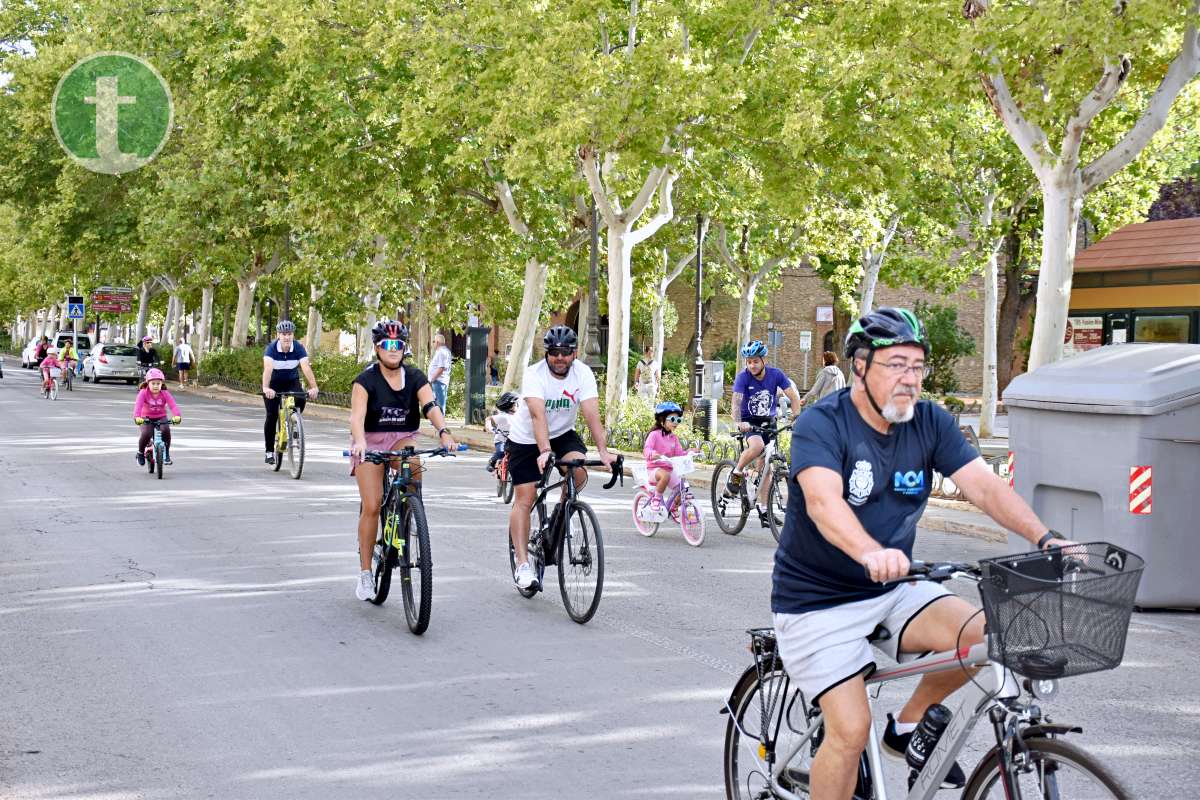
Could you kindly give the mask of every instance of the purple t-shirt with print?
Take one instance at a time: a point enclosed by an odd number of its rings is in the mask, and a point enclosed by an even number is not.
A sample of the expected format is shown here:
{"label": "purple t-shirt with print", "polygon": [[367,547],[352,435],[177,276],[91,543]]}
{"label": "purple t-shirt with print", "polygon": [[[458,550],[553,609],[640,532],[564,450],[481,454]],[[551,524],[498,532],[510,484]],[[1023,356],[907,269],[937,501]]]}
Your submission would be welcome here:
{"label": "purple t-shirt with print", "polygon": [[740,419],[744,421],[764,420],[776,416],[777,406],[777,396],[779,391],[786,391],[791,385],[790,381],[782,371],[774,367],[767,367],[761,377],[757,378],[747,369],[742,371],[735,380],[732,393],[741,395]]}

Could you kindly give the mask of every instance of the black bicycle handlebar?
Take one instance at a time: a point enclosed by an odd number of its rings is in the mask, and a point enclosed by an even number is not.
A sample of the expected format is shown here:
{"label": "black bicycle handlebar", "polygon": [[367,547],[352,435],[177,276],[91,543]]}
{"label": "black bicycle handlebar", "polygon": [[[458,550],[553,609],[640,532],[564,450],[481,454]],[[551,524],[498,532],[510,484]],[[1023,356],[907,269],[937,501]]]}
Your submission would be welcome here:
{"label": "black bicycle handlebar", "polygon": [[600,459],[581,459],[561,460],[551,453],[543,471],[540,484],[545,485],[551,472],[555,467],[582,468],[593,466],[604,466],[610,469],[613,477],[601,488],[610,489],[619,481],[623,484],[623,455],[618,455],[612,465],[607,465]]}
{"label": "black bicycle handlebar", "polygon": [[161,425],[171,425],[182,424],[180,423],[176,423],[170,418],[153,419],[143,418],[143,422],[139,424],[135,421],[134,425],[149,424],[158,426]]}
{"label": "black bicycle handlebar", "polygon": [[971,562],[926,562],[918,560],[914,560],[910,562],[908,575],[903,577],[882,582],[880,585],[886,586],[909,582],[930,582],[941,583],[959,576],[978,578],[981,573],[979,564]]}
{"label": "black bicycle handlebar", "polygon": [[[276,390],[274,393],[276,397],[286,396],[301,397],[308,397],[308,390],[303,390],[299,391],[293,390]],[[267,396],[265,392],[260,391],[259,394],[264,397]]]}
{"label": "black bicycle handlebar", "polygon": [[[397,459],[405,460],[425,455],[455,457],[455,454],[442,447],[420,450],[411,447],[407,447],[400,450],[386,451],[379,451],[369,450],[364,453],[363,460],[373,463],[380,464]],[[468,449],[467,444],[460,444],[457,448],[458,453]],[[342,454],[345,458],[351,455],[351,450],[343,450]]]}

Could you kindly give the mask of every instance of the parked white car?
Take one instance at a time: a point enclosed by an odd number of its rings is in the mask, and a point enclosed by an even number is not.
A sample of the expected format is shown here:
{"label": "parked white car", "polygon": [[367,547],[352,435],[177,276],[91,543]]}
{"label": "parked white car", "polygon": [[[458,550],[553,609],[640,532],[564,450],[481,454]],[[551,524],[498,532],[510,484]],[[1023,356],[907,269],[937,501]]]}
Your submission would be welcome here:
{"label": "parked white car", "polygon": [[37,365],[38,361],[36,354],[36,349],[40,338],[34,338],[26,345],[21,354],[21,360],[22,368],[31,369]]}
{"label": "parked white car", "polygon": [[129,384],[136,384],[140,379],[136,348],[130,345],[107,343],[101,343],[94,348],[89,356],[83,360],[83,378],[85,382],[90,380],[97,384],[102,380],[123,380]]}

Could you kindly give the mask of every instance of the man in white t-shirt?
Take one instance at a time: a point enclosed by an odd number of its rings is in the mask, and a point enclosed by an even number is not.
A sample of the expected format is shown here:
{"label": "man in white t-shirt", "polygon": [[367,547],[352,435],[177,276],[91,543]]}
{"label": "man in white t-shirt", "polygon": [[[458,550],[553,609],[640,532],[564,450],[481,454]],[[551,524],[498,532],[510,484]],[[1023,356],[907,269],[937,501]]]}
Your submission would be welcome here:
{"label": "man in white t-shirt", "polygon": [[452,363],[451,352],[445,345],[445,338],[440,334],[436,334],[433,339],[434,352],[427,372],[429,381],[434,392],[435,401],[444,414],[445,410]]}
{"label": "man in white t-shirt", "polygon": [[[528,561],[528,545],[530,530],[530,514],[536,495],[537,484],[551,454],[558,460],[583,459],[587,449],[574,427],[581,410],[597,447],[600,459],[609,466],[617,459],[608,451],[604,428],[599,412],[597,383],[590,367],[576,360],[577,338],[575,332],[566,326],[558,325],[549,329],[543,338],[546,355],[544,360],[526,369],[520,394],[522,399],[512,420],[507,445],[508,469],[514,485],[514,496],[509,523],[516,564],[514,579],[520,589],[529,589],[539,582]],[[573,477],[578,489],[586,483],[586,470],[575,468]]]}

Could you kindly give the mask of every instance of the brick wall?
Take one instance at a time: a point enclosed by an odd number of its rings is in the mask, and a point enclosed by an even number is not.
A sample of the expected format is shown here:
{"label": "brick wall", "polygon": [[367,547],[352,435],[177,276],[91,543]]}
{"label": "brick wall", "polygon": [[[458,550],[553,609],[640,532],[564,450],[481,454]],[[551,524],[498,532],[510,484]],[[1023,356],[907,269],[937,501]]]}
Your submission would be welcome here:
{"label": "brick wall", "polygon": [[[751,337],[767,340],[768,322],[783,335],[782,346],[772,352],[770,360],[804,388],[813,381],[822,364],[821,357],[826,337],[832,330],[832,323],[816,323],[817,306],[833,304],[832,296],[812,268],[800,267],[783,271],[780,289],[764,298],[763,306],[756,312]],[[975,276],[957,291],[949,295],[941,295],[916,287],[891,287],[881,284],[876,291],[876,306],[891,305],[911,308],[917,299],[958,308],[959,322],[975,338],[977,351],[981,351],[983,343],[983,276]],[[667,353],[682,354],[687,347],[694,330],[694,286],[678,280],[668,290],[668,297],[680,311],[679,325],[666,344]],[[722,294],[713,299],[712,308],[714,323],[705,336],[704,351],[709,358],[722,344],[735,339],[739,304],[736,298]],[[982,380],[982,358],[979,354],[959,360],[956,368],[962,391],[972,393],[980,392]],[[797,348],[802,330],[812,331],[812,349],[806,354]],[[832,350],[840,355],[841,343],[834,343]],[[808,363],[808,382],[804,380],[806,359]],[[999,292],[1003,292],[1003,272]]]}

